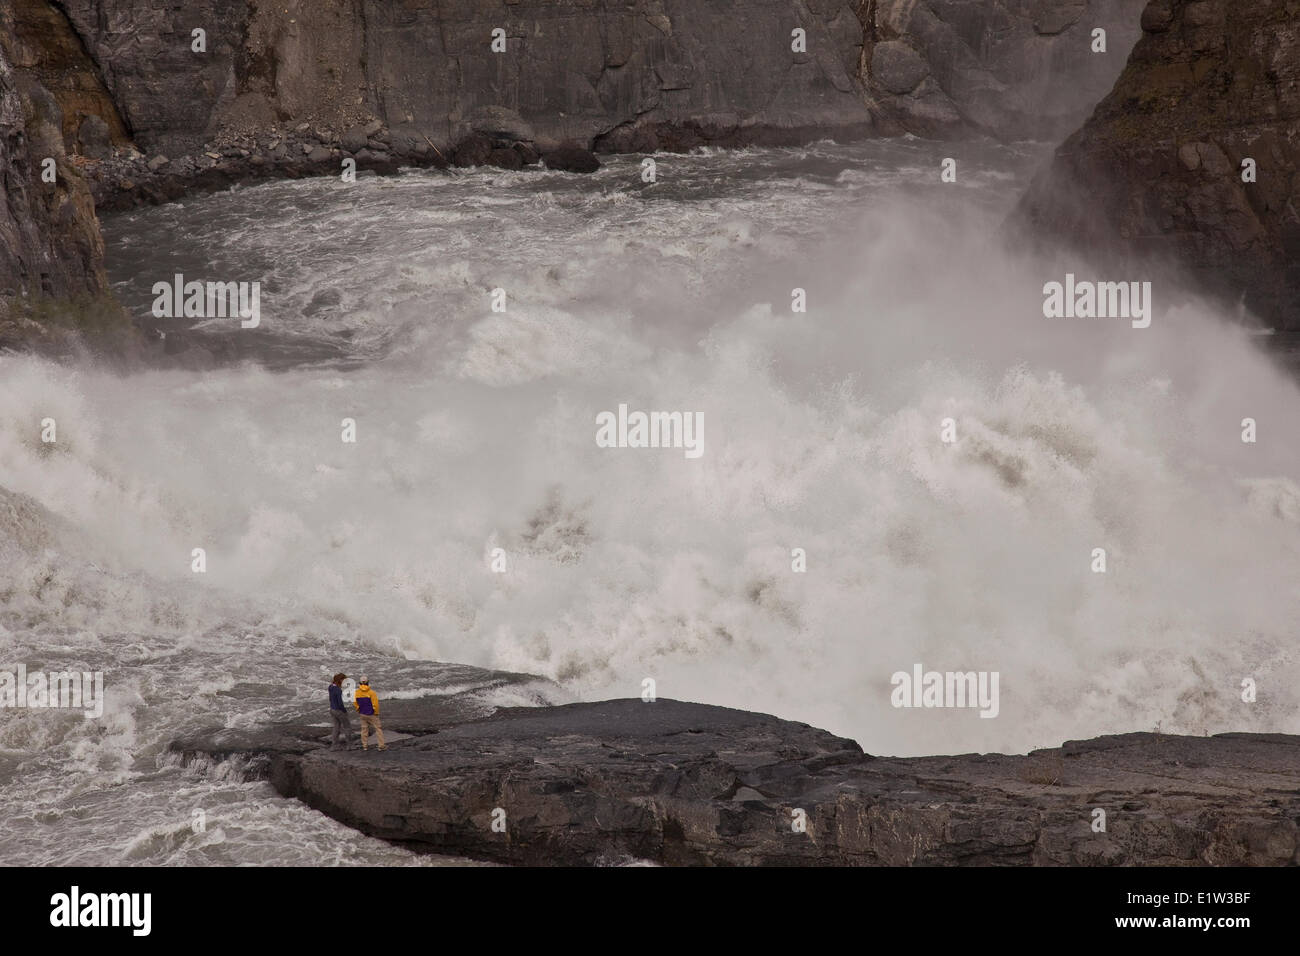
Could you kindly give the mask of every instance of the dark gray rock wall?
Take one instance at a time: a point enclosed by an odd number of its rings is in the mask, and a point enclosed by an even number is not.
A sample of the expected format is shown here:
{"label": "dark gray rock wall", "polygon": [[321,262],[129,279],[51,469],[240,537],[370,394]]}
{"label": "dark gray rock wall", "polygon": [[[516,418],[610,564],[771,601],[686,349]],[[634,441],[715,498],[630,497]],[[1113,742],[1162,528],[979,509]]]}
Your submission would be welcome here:
{"label": "dark gray rock wall", "polygon": [[[173,154],[192,151],[223,129],[303,122],[345,128],[367,117],[414,129],[444,149],[470,132],[472,114],[484,107],[504,107],[522,115],[544,147],[568,140],[612,150],[678,149],[702,143],[784,143],[831,135],[846,138],[905,131],[930,136],[1057,137],[1076,127],[1114,82],[1135,39],[1143,0],[545,0],[289,0],[271,5],[238,0],[187,0],[146,6],[132,0],[61,0],[141,148]],[[1091,32],[1106,29],[1108,52],[1092,53]],[[206,30],[206,52],[191,51],[193,29]],[[792,50],[792,30],[805,30],[805,52]],[[504,53],[491,49],[495,29],[504,30]]]}
{"label": "dark gray rock wall", "polygon": [[[655,129],[696,125],[721,139],[760,140],[834,133],[867,134],[872,122],[856,72],[864,32],[851,4],[842,0],[721,0],[525,0],[507,3],[502,0],[294,0],[258,5],[238,0],[184,0],[168,5],[146,5],[130,0],[63,0],[69,14],[141,147],[175,153],[195,148],[225,125],[301,121],[346,127],[365,114],[394,127],[413,126],[443,148],[470,132],[469,119],[478,107],[502,106],[519,112],[544,146],[571,139],[586,144],[627,125]],[[808,53],[791,52],[791,30],[806,30]],[[206,30],[207,53],[192,53],[191,30]],[[504,30],[505,52],[492,51],[493,29]]]}

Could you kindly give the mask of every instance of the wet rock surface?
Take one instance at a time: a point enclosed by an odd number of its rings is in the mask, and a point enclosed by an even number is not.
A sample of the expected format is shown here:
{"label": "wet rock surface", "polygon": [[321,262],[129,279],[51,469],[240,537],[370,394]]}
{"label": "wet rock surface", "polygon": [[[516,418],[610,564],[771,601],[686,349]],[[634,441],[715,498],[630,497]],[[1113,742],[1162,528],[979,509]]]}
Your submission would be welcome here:
{"label": "wet rock surface", "polygon": [[[402,734],[385,753],[329,750],[325,725],[304,714],[304,722],[250,731],[221,730],[172,744],[189,759],[247,757],[250,774],[267,778],[278,790],[370,835],[428,850],[521,865],[617,863],[643,859],[669,865],[1285,865],[1300,861],[1300,737],[1230,733],[1204,738],[1135,733],[1073,742],[1024,756],[974,755],[902,758],[870,757],[853,740],[767,715],[678,701],[617,700],[552,707],[507,708],[483,719],[465,719],[434,699],[393,700],[381,710],[385,729]],[[1105,832],[1094,832],[1097,809],[1105,810]],[[492,827],[497,810],[504,811],[504,829]]]}

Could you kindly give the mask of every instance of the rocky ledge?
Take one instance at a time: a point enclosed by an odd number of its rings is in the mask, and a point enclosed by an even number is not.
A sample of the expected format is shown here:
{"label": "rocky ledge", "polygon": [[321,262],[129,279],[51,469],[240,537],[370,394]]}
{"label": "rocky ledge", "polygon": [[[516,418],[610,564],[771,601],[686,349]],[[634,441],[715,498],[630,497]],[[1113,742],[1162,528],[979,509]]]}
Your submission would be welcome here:
{"label": "rocky ledge", "polygon": [[107,139],[93,149],[95,158],[77,157],[79,167],[88,182],[98,211],[111,211],[172,201],[187,195],[261,180],[371,172],[382,175],[396,173],[401,167],[431,167],[435,168],[489,166],[513,171],[531,167],[575,173],[592,173],[602,165],[594,153],[574,141],[539,146],[529,125],[515,111],[490,107],[477,110],[469,131],[453,144],[440,147],[427,136],[411,129],[393,130],[377,119],[342,128],[320,124],[274,125],[251,131],[224,130],[197,150],[172,158],[158,151],[148,156],[133,145],[114,147]]}
{"label": "rocky ledge", "polygon": [[673,865],[1283,865],[1300,863],[1300,736],[1246,734],[1189,737],[1136,733],[1078,741],[1023,756],[985,755],[891,758],[866,755],[854,741],[771,716],[688,702],[624,700],[499,710],[484,719],[460,719],[438,697],[385,702],[382,715],[390,743],[387,753],[329,750],[326,726],[312,718],[255,731],[218,730],[172,744],[187,761],[244,757],[250,775],[365,833],[421,849],[519,865],[586,865],[644,861]]}

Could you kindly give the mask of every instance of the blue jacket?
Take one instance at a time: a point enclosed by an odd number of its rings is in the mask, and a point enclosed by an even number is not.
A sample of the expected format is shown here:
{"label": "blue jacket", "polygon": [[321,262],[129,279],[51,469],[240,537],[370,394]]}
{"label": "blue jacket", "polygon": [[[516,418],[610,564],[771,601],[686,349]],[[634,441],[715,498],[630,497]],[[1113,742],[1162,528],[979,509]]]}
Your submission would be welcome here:
{"label": "blue jacket", "polygon": [[346,711],[344,705],[341,687],[332,683],[329,687],[329,692],[330,710]]}

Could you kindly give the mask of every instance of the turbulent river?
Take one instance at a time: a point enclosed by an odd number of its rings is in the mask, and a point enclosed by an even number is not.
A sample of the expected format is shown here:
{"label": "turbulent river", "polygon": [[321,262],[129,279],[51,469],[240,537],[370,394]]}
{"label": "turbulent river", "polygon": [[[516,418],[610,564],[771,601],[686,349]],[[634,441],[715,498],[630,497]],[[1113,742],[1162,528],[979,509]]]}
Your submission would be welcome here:
{"label": "turbulent river", "polygon": [[[146,316],[158,281],[260,281],[260,328],[211,318],[193,334],[219,361],[129,374],[8,354],[0,362],[0,668],[103,670],[107,703],[98,720],[65,711],[0,711],[0,863],[293,864],[436,862],[354,833],[223,766],[180,766],[165,748],[178,735],[211,725],[253,726],[320,699],[332,672],[368,670],[379,694],[460,693],[476,707],[639,696],[648,677],[659,695],[774,713],[856,738],[869,753],[1016,752],[1109,732],[1300,731],[1300,391],[1231,323],[1157,285],[1154,322],[1043,318],[1043,283],[1064,278],[1065,267],[1002,249],[997,229],[1045,155],[1043,149],[899,142],[657,156],[657,182],[642,182],[640,157],[612,158],[596,175],[476,170],[262,184],[106,220],[109,270],[121,301]],[[1000,712],[891,707],[891,674],[923,668],[1000,673]],[[701,415],[701,450],[598,447],[595,418],[620,407]],[[447,661],[541,676],[535,684],[414,686],[407,661]],[[957,157],[957,183],[939,181],[943,157]],[[42,420],[57,422],[57,442],[41,442]],[[1242,442],[1244,418],[1255,419],[1258,441]]]}

